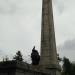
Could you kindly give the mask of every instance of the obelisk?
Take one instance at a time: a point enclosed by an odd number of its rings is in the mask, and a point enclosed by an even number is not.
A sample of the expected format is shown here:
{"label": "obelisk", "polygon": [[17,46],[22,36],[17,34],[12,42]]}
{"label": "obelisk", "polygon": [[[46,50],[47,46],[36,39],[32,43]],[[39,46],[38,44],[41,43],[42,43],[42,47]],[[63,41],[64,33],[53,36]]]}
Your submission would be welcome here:
{"label": "obelisk", "polygon": [[53,70],[53,68],[56,72],[55,68],[56,69],[58,64],[57,57],[56,45],[55,38],[54,24],[53,17],[52,3],[52,0],[43,0],[42,7],[42,20],[41,33],[41,54],[40,63],[41,67],[45,68],[43,69],[48,69]]}

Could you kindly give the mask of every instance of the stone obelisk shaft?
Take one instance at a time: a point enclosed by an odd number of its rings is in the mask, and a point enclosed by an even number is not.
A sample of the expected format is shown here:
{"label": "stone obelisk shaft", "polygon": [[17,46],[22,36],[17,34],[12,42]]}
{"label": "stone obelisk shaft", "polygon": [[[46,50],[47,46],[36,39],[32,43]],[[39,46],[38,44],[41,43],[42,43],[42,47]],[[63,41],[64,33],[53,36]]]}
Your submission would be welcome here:
{"label": "stone obelisk shaft", "polygon": [[52,4],[52,0],[43,0],[42,11],[42,25],[41,29],[42,27],[41,32],[41,54],[40,65],[42,65],[44,67],[48,68],[57,64],[57,59],[56,46],[55,37],[54,26],[53,17]]}

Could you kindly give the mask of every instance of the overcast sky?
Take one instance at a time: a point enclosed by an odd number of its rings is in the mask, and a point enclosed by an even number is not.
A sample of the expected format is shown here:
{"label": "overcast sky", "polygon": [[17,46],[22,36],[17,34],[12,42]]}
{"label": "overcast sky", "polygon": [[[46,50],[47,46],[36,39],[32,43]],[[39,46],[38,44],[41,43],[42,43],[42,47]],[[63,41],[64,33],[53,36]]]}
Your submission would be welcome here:
{"label": "overcast sky", "polygon": [[[6,56],[7,56],[11,57],[15,55],[16,51],[21,50],[22,53],[26,61],[27,61],[31,60],[28,58],[30,58],[30,54],[34,45],[35,45],[37,50],[40,52],[40,39],[41,35],[40,37],[41,31],[41,20],[42,0],[0,0],[0,58],[2,58]],[[75,0],[53,0],[53,8],[54,22],[56,38],[56,43],[58,52],[60,55],[60,57],[66,56],[67,57],[71,59],[69,60],[75,61]]]}

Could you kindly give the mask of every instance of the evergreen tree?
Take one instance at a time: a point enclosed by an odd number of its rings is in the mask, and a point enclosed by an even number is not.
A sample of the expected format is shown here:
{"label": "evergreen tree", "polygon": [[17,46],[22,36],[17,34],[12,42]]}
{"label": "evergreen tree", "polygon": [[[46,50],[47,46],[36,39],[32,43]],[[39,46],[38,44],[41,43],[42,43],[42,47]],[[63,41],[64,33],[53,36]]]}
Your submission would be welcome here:
{"label": "evergreen tree", "polygon": [[63,74],[66,75],[71,75],[71,67],[72,69],[71,65],[72,65],[70,62],[68,58],[64,57],[63,62]]}
{"label": "evergreen tree", "polygon": [[64,57],[63,60],[63,68],[62,75],[75,75],[75,63],[71,63],[68,58]]}
{"label": "evergreen tree", "polygon": [[23,61],[22,55],[20,51],[18,51],[15,56],[16,57],[13,57],[14,60],[19,61]]}
{"label": "evergreen tree", "polygon": [[72,63],[71,75],[75,75],[75,63]]}

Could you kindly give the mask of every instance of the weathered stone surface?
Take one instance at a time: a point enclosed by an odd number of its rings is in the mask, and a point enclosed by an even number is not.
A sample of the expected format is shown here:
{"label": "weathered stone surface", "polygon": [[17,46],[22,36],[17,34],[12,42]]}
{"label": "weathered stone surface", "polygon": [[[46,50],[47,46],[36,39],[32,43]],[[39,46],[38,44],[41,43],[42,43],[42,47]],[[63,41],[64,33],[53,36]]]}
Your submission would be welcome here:
{"label": "weathered stone surface", "polygon": [[56,48],[55,35],[54,26],[53,15],[52,4],[52,0],[43,0],[43,1],[42,5],[43,3],[42,7],[42,20],[41,35],[41,51],[40,64],[38,65],[41,65],[42,69],[45,69],[42,71],[46,71],[45,72],[50,74],[53,75],[58,75],[57,72],[58,74],[59,64],[58,66],[57,53]]}
{"label": "weathered stone surface", "polygon": [[54,26],[53,17],[52,4],[52,0],[43,0],[42,13],[42,25],[41,38],[41,59],[40,64],[44,66],[48,66],[52,64],[57,65],[57,57],[56,46],[55,37]]}
{"label": "weathered stone surface", "polygon": [[0,62],[0,75],[49,75],[43,72],[38,69],[37,70],[37,66],[35,70],[35,65],[34,67],[31,65],[24,62],[14,61],[8,61],[4,62]]}

